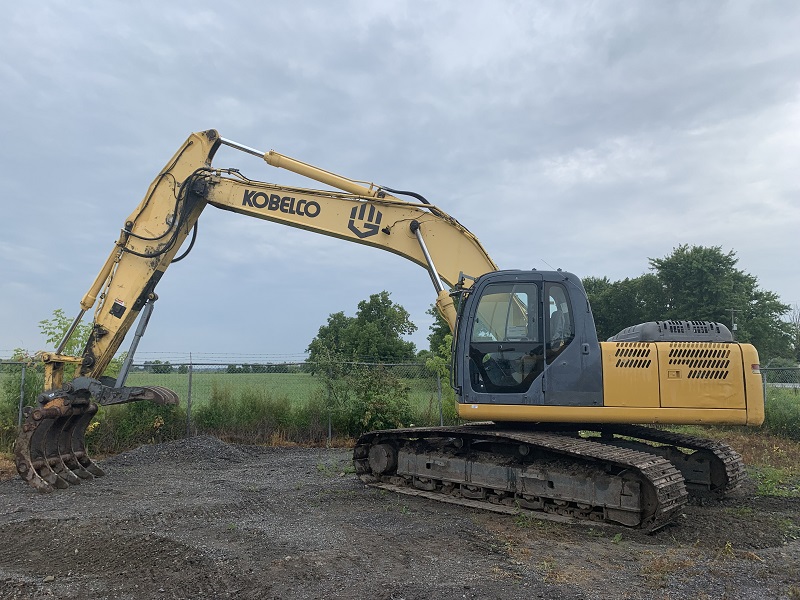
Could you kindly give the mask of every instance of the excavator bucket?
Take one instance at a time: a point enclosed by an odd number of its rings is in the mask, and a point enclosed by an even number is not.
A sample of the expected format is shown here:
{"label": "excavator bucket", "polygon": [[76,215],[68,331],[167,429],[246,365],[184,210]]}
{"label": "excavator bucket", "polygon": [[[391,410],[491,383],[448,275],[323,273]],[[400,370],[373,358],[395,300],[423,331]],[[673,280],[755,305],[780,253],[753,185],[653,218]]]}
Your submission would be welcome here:
{"label": "excavator bucket", "polygon": [[98,403],[90,400],[94,398],[102,405],[117,404],[141,400],[148,400],[160,404],[177,404],[178,398],[174,391],[158,386],[113,389],[102,385],[99,381],[83,378],[66,385],[65,389],[40,395],[37,407],[27,407],[24,412],[25,418],[16,441],[15,450],[15,463],[20,476],[39,492],[46,493],[65,488],[105,474],[92,460],[87,453],[85,436],[88,425],[98,410]]}

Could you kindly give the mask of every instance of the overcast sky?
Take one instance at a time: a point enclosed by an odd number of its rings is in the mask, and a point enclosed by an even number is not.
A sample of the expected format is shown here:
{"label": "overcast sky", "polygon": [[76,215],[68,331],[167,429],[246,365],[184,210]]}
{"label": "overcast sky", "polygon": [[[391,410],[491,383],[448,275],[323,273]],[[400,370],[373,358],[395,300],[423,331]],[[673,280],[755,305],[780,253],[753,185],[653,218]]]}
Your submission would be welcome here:
{"label": "overcast sky", "polygon": [[[788,304],[800,303],[800,175],[800,4],[793,0],[770,2],[498,2],[211,2],[49,1],[7,4],[0,25],[0,156],[5,173],[0,189],[2,274],[0,356],[8,357],[15,348],[46,349],[37,324],[59,307],[72,316],[112,247],[122,225],[160,169],[191,132],[215,128],[225,137],[262,150],[273,149],[341,174],[423,194],[474,232],[500,268],[562,268],[582,276],[635,277],[649,270],[648,258],[664,257],[682,243],[734,249],[741,267]],[[198,242],[189,257],[169,270],[157,289],[160,298],[139,354],[142,360],[175,355],[300,357],[330,312],[353,314],[359,301],[384,289],[410,312],[419,330],[411,339],[425,349],[434,292],[426,272],[396,255],[209,208],[201,216]],[[222,150],[214,160],[217,166],[240,168],[249,178],[296,184],[289,174],[231,150]]]}

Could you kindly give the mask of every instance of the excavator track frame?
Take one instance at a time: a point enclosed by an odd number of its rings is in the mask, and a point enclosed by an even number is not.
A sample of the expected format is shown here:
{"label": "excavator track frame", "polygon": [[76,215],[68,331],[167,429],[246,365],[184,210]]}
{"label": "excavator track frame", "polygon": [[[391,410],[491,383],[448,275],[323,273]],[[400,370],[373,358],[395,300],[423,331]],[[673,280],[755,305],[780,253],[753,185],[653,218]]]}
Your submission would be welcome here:
{"label": "excavator track frame", "polygon": [[[584,438],[569,432],[504,429],[485,425],[465,425],[461,426],[386,430],[361,435],[354,449],[354,463],[357,474],[364,483],[402,493],[504,513],[528,513],[594,522],[603,521],[653,531],[667,525],[689,500],[683,477],[673,464],[660,456],[604,443],[598,438]],[[476,447],[482,446],[496,450],[501,447],[518,451],[500,453],[500,460],[475,461]],[[592,498],[602,488],[620,490],[619,506],[613,498],[594,504]],[[506,477],[484,485],[471,478],[477,464],[480,480],[487,473]],[[422,458],[423,466],[415,472],[398,468],[398,464],[415,461],[408,454]],[[465,472],[460,482],[445,463],[449,462]],[[537,480],[543,472],[545,482],[534,481],[530,491],[527,480],[529,473]],[[576,497],[571,498],[563,490],[578,490]],[[552,496],[547,496],[547,486],[553,487]],[[447,456],[440,453],[445,446],[449,449]]]}
{"label": "excavator track frame", "polygon": [[[669,460],[683,474],[690,497],[698,499],[721,499],[740,486],[746,475],[744,461],[734,449],[724,442],[640,425],[604,424],[600,425],[583,426],[585,430],[599,431],[604,437],[602,441],[657,454]],[[622,437],[609,439],[614,435]]]}

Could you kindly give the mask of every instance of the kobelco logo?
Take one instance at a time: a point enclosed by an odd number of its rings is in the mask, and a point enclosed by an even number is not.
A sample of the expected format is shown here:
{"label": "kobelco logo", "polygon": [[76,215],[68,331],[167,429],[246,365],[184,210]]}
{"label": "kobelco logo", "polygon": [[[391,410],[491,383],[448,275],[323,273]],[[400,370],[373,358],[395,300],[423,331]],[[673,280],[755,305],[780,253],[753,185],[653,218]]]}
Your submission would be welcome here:
{"label": "kobelco logo", "polygon": [[380,211],[376,210],[374,205],[363,203],[359,206],[354,206],[351,211],[348,225],[348,229],[361,239],[372,236],[378,233],[382,215]]}
{"label": "kobelco logo", "polygon": [[245,190],[243,198],[242,206],[246,206],[292,214],[313,218],[319,215],[321,210],[320,205],[316,202],[287,196],[281,197],[277,194],[273,194],[269,195],[263,192],[254,190]]}

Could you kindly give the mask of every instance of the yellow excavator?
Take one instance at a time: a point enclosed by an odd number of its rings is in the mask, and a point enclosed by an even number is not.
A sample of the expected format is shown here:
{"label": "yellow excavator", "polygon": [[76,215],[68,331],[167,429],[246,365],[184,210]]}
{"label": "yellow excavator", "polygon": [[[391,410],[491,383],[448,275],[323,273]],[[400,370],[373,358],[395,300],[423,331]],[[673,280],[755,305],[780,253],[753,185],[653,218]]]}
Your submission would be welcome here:
{"label": "yellow excavator", "polygon": [[[86,453],[85,430],[99,406],[142,400],[176,404],[178,395],[163,387],[125,387],[126,376],[158,295],[154,290],[169,265],[185,257],[195,242],[198,218],[207,205],[379,248],[402,256],[426,268],[436,292],[436,306],[454,333],[451,370],[459,417],[470,424],[448,427],[412,428],[364,433],[356,443],[353,458],[357,474],[367,484],[413,495],[504,512],[533,511],[555,518],[604,521],[653,531],[676,516],[691,495],[720,498],[739,484],[744,472],[741,457],[726,444],[646,425],[713,424],[761,425],[765,414],[758,355],[753,346],[735,342],[724,324],[702,321],[657,321],[631,326],[604,343],[598,341],[586,292],[577,276],[563,271],[499,270],[475,236],[453,218],[418,194],[345,178],[272,151],[263,152],[226,139],[210,130],[191,135],[150,185],[142,201],[124,223],[119,238],[80,305],[81,310],[56,351],[43,354],[46,390],[28,410],[14,450],[19,475],[42,493],[63,488],[104,474]],[[211,167],[213,157],[222,144],[336,189],[331,191],[291,187],[249,180],[236,169]],[[63,349],[86,312],[94,307],[93,326],[82,356],[63,356]],[[138,316],[140,320],[118,378],[102,376]],[[76,378],[64,382],[64,366],[76,364]],[[188,250],[176,256],[190,234]]]}

